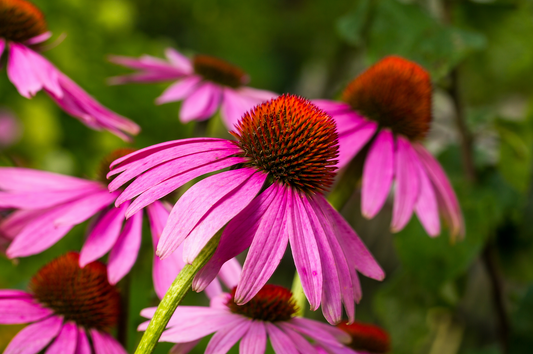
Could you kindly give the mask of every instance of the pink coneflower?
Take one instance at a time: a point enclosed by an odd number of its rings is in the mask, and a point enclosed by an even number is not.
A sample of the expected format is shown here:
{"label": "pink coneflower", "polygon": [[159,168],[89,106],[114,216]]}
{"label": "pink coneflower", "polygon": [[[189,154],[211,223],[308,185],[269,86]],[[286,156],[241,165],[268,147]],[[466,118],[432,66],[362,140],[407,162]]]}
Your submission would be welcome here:
{"label": "pink coneflower", "polygon": [[111,61],[117,64],[142,71],[134,74],[112,78],[110,83],[119,84],[130,82],[152,82],[174,80],[179,80],[170,87],[155,101],[159,104],[184,100],[180,112],[180,120],[185,123],[194,120],[205,120],[211,117],[221,106],[221,117],[228,128],[232,129],[244,113],[256,105],[278,96],[274,93],[245,86],[248,81],[248,77],[244,71],[237,67],[220,59],[204,55],[197,55],[191,60],[174,50],[170,48],[165,52],[169,62],[149,56],[144,56],[138,59],[116,56],[109,57]]}
{"label": "pink coneflower", "polygon": [[351,324],[342,323],[336,326],[349,335],[351,339],[346,345],[346,347],[338,348],[333,348],[319,344],[317,344],[317,350],[319,354],[384,354],[390,352],[390,338],[388,333],[378,326],[371,324],[359,322],[355,322]]}
{"label": "pink coneflower", "polygon": [[[249,302],[243,305],[237,305],[236,301],[235,288],[231,294],[223,293],[212,299],[210,307],[184,306],[178,307],[162,335],[160,341],[177,343],[172,352],[188,353],[198,342],[202,338],[215,332],[206,349],[205,354],[212,353],[222,354],[226,353],[240,340],[239,352],[249,354],[264,354],[268,339],[276,353],[301,353],[312,354],[317,352],[309,340],[318,341],[327,348],[342,348],[343,343],[349,342],[350,338],[346,333],[332,326],[309,319],[294,317],[297,309],[290,291],[282,287],[268,284],[263,287]],[[156,308],[149,308],[142,311],[141,315],[147,318],[152,318]],[[139,330],[147,329],[148,321],[139,326]]]}
{"label": "pink coneflower", "polygon": [[365,217],[373,218],[385,203],[394,178],[396,183],[391,230],[397,232],[404,228],[415,211],[428,235],[435,236],[440,234],[439,210],[447,222],[452,236],[464,234],[464,224],[460,208],[454,192],[444,172],[439,164],[420,142],[429,131],[431,119],[431,100],[432,88],[429,74],[419,65],[399,57],[392,56],[382,60],[363,73],[348,85],[342,96],[342,102],[319,100],[313,102],[335,118],[339,132],[339,168],[346,166],[359,151],[369,142],[371,143],[364,165],[362,183],[362,212]]}
{"label": "pink coneflower", "polygon": [[[113,205],[120,192],[108,192],[106,176],[110,161],[134,150],[124,149],[114,153],[104,161],[99,182],[47,172],[23,168],[0,167],[0,209],[15,209],[7,218],[0,223],[0,233],[12,241],[6,253],[9,258],[24,257],[40,253],[55,244],[75,226],[96,215],[97,215],[81,251],[80,266],[84,266],[109,252],[108,265],[108,274],[110,283],[114,284],[127,274],[135,262],[141,244],[142,222],[142,211],[138,212],[126,221],[125,214],[128,203],[116,209]],[[162,219],[166,220],[169,212],[159,201],[147,207],[151,225],[157,224]],[[160,235],[152,234],[154,239]],[[165,267],[160,271],[165,272]]]}
{"label": "pink coneflower", "polygon": [[109,176],[115,177],[109,186],[112,192],[134,178],[116,201],[119,206],[136,197],[126,211],[127,218],[191,180],[204,174],[231,167],[230,170],[210,176],[195,184],[178,200],[171,213],[160,240],[157,253],[162,259],[170,256],[183,241],[184,262],[191,263],[216,232],[226,226],[213,257],[194,279],[193,288],[199,291],[205,288],[216,275],[223,264],[250,247],[236,294],[237,303],[244,304],[254,297],[267,281],[277,267],[289,242],[304,291],[314,311],[322,302],[324,315],[332,324],[341,320],[343,302],[350,319],[354,319],[354,302],[360,299],[361,293],[356,270],[374,279],[383,279],[384,273],[356,234],[342,217],[331,207],[322,194],[333,182],[338,146],[335,124],[332,118],[306,100],[295,96],[285,95],[261,105],[245,114],[232,133],[238,141],[209,138],[195,138],[168,142],[143,149],[115,161]]}
{"label": "pink coneflower", "polygon": [[70,79],[56,68],[35,50],[36,46],[52,36],[47,30],[47,26],[42,12],[33,4],[24,0],[0,0],[0,58],[5,49],[9,56],[7,67],[7,72],[9,79],[23,97],[30,98],[42,89],[66,112],[79,119],[88,126],[97,130],[105,129],[124,139],[129,139],[128,134],[134,135],[138,133],[140,129],[137,124],[105,108]]}
{"label": "pink coneflower", "polygon": [[[107,272],[104,264],[95,261],[80,269],[78,263],[79,254],[70,252],[45,265],[31,280],[29,286],[30,292],[15,290],[0,290],[0,324],[18,324],[31,323],[17,334],[11,341],[3,353],[8,354],[20,353],[31,354],[38,353],[46,348],[46,353],[62,353],[66,354],[83,353],[96,353],[125,354],[125,350],[107,331],[116,326],[120,315],[120,296],[118,290],[107,282]],[[90,334],[92,345],[88,340]]]}

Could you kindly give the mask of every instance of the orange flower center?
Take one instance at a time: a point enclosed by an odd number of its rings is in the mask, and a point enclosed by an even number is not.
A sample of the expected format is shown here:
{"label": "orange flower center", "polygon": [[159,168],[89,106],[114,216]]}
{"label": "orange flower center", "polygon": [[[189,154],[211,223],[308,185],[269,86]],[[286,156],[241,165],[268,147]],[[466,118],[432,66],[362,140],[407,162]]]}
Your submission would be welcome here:
{"label": "orange flower center", "polygon": [[364,72],[349,84],[343,93],[342,100],[349,104],[352,108],[368,118],[377,121],[381,126],[390,128],[394,133],[403,135],[412,140],[423,139],[429,130],[432,116],[431,109],[431,102],[432,88],[429,74],[417,64],[400,57],[392,56],[383,59]]}
{"label": "orange flower center", "polygon": [[16,42],[24,42],[47,31],[47,28],[43,13],[33,4],[24,0],[0,0],[0,36],[8,40]]}
{"label": "orange flower center", "polygon": [[117,324],[120,313],[120,296],[118,290],[107,281],[107,269],[105,265],[97,261],[80,268],[78,263],[80,255],[71,251],[47,264],[31,279],[29,287],[38,302],[51,309],[58,315],[64,316],[65,321],[73,321],[78,325],[87,328],[94,328],[100,330],[109,330]]}
{"label": "orange flower center", "polygon": [[260,290],[254,298],[247,303],[240,306],[235,303],[234,299],[236,288],[234,288],[231,294],[231,297],[226,304],[231,312],[245,316],[250,318],[269,322],[286,321],[290,319],[297,311],[297,307],[290,291],[285,288],[280,286],[267,284]]}
{"label": "orange flower center", "polygon": [[335,175],[338,152],[338,136],[334,120],[324,112],[312,104],[307,100],[297,96],[286,94],[256,107],[245,114],[236,126],[236,132],[229,132],[238,139],[237,144],[243,151],[243,156],[250,158],[248,164],[266,172],[276,181],[307,193],[325,192],[332,184]]}
{"label": "orange flower center", "polygon": [[240,68],[220,59],[205,55],[198,55],[194,57],[193,62],[194,71],[205,79],[219,84],[225,86],[236,88],[247,82],[247,74]]}
{"label": "orange flower center", "polygon": [[336,326],[350,335],[353,341],[348,346],[357,351],[358,350],[374,353],[386,353],[390,351],[390,339],[388,334],[384,330],[377,326],[370,324],[356,322],[350,325],[342,324]]}

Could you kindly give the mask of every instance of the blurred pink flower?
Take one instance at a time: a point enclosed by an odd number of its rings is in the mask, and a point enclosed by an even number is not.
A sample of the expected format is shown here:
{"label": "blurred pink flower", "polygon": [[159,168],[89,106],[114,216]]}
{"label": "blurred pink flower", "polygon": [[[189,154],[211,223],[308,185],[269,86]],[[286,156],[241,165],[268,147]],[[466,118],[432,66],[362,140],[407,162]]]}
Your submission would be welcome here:
{"label": "blurred pink flower", "polygon": [[336,120],[339,133],[339,168],[345,167],[367,143],[371,144],[364,164],[362,184],[362,213],[366,218],[373,218],[385,203],[394,178],[396,183],[391,230],[397,232],[404,228],[409,221],[413,212],[417,214],[422,225],[430,236],[438,236],[441,230],[439,211],[447,222],[452,236],[464,236],[464,222],[457,198],[441,166],[420,142],[430,128],[431,116],[431,98],[432,90],[429,74],[418,65],[402,58],[393,56],[385,58],[366,71],[349,84],[343,93],[342,102],[319,100],[312,101]]}
{"label": "blurred pink flower", "polygon": [[[343,348],[343,343],[349,342],[350,338],[346,333],[332,326],[316,321],[303,318],[293,317],[297,310],[290,291],[282,287],[268,284],[263,287],[247,304],[240,306],[235,303],[235,290],[230,294],[222,293],[212,299],[210,307],[182,306],[178,307],[167,326],[167,330],[163,332],[160,341],[178,343],[170,352],[184,354],[191,351],[202,338],[215,332],[206,349],[205,354],[224,354],[240,340],[239,352],[243,354],[264,354],[268,338],[276,353],[295,353],[318,354],[317,350],[309,343],[307,338],[320,342],[323,347],[331,350]],[[151,318],[155,312],[155,308],[146,308],[141,313],[142,317]],[[139,330],[146,330],[148,321],[139,326]]]}
{"label": "blurred pink flower", "polygon": [[77,118],[92,129],[106,129],[125,140],[129,140],[129,134],[134,135],[140,131],[139,125],[105,108],[53,65],[32,48],[50,38],[51,34],[47,29],[43,14],[37,7],[25,0],[8,0],[0,2],[0,13],[12,14],[2,18],[0,25],[0,58],[5,50],[8,55],[7,73],[9,79],[15,86],[21,95],[27,98],[34,96],[38,91],[43,90],[67,113]]}
{"label": "blurred pink flower", "polygon": [[7,147],[16,143],[20,139],[22,131],[21,125],[19,121],[13,113],[9,111],[4,109],[0,109],[0,148]]}
{"label": "blurred pink flower", "polygon": [[[191,263],[211,238],[226,225],[215,253],[207,264],[197,275],[193,283],[193,289],[202,290],[213,280],[224,263],[250,247],[236,293],[237,302],[242,305],[252,299],[268,280],[280,262],[289,242],[305,293],[314,311],[321,303],[326,318],[332,323],[341,321],[343,303],[350,319],[354,319],[354,302],[360,300],[361,292],[356,270],[375,279],[383,279],[384,273],[356,234],[342,217],[331,207],[322,194],[333,182],[338,146],[335,125],[333,119],[304,99],[289,95],[285,95],[256,107],[245,115],[232,133],[238,141],[209,138],[200,138],[171,141],[140,150],[115,161],[108,176],[114,178],[108,186],[112,192],[129,182],[115,204],[123,209],[126,202],[126,217],[135,215],[138,211],[197,177],[226,168],[230,170],[207,177],[190,188],[176,203],[163,230],[157,253],[163,259],[169,256],[183,243],[183,255],[185,263]],[[129,206],[128,200],[136,198]]]}
{"label": "blurred pink flower", "polygon": [[46,353],[95,353],[126,354],[125,350],[107,331],[116,326],[120,313],[120,296],[118,290],[107,282],[106,268],[103,263],[94,262],[81,269],[78,265],[78,254],[71,252],[56,259],[44,266],[30,281],[30,293],[18,290],[0,290],[0,324],[18,324],[31,323],[17,334],[5,349],[4,354],[36,354],[47,348]]}
{"label": "blurred pink flower", "polygon": [[110,79],[111,84],[121,84],[129,82],[153,82],[173,80],[178,80],[171,86],[155,101],[159,104],[184,100],[180,112],[180,120],[185,123],[194,120],[205,120],[211,117],[221,106],[221,116],[228,129],[232,129],[245,112],[257,105],[277,96],[275,93],[243,86],[248,82],[248,76],[241,69],[218,58],[202,55],[197,55],[191,60],[171,48],[166,49],[167,61],[145,55],[138,59],[118,56],[110,56],[111,62],[141,71],[134,74],[116,77]]}

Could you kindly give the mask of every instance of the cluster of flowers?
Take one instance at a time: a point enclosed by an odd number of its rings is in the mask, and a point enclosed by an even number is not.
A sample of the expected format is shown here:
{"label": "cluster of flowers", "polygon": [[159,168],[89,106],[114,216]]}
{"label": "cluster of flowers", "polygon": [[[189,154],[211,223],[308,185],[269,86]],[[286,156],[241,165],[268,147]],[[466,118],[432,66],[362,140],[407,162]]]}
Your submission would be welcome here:
{"label": "cluster of flowers", "polygon": [[[183,101],[180,113],[182,122],[207,120],[218,111],[235,139],[195,138],[166,142],[136,151],[125,149],[113,153],[103,163],[99,179],[94,181],[24,168],[0,167],[0,210],[4,211],[0,226],[1,244],[8,258],[28,257],[48,249],[78,224],[93,218],[81,253],[69,253],[44,266],[30,282],[30,292],[0,289],[0,323],[30,323],[10,343],[5,353],[90,353],[121,353],[125,350],[108,332],[117,324],[120,313],[120,295],[115,286],[133,267],[140,249],[144,208],[149,222],[154,246],[153,281],[156,293],[161,299],[183,266],[192,263],[215,234],[221,235],[214,255],[193,279],[193,290],[206,292],[211,301],[210,307],[178,307],[160,340],[177,343],[173,353],[188,353],[202,338],[215,332],[205,353],[225,353],[240,340],[240,353],[264,353],[268,336],[276,353],[382,353],[389,350],[388,336],[376,327],[359,324],[336,327],[295,316],[298,310],[290,291],[279,286],[266,284],[283,257],[289,243],[305,296],[313,311],[320,307],[329,324],[341,323],[344,309],[350,323],[354,323],[355,305],[363,296],[357,273],[382,281],[384,273],[353,229],[329,203],[324,195],[335,183],[337,169],[344,173],[356,154],[365,156],[361,187],[363,216],[373,218],[382,208],[395,180],[392,231],[402,230],[415,212],[429,236],[441,234],[440,212],[453,235],[464,235],[464,226],[458,202],[443,169],[421,143],[431,126],[431,77],[417,64],[395,56],[383,59],[351,82],[342,94],[341,101],[309,100],[289,94],[281,95],[245,86],[249,77],[241,69],[214,57],[199,55],[189,59],[171,48],[166,51],[167,60],[146,56],[139,59],[114,56],[112,62],[140,71],[110,80],[115,84],[177,80],[155,102]],[[7,76],[22,95],[29,98],[42,88],[61,108],[93,129],[106,129],[126,139],[140,130],[134,123],[106,109],[39,54],[40,44],[50,37],[42,12],[26,0],[0,0],[0,53],[7,52]],[[160,200],[190,181],[211,174],[188,189],[173,206]],[[242,268],[235,257],[248,249],[248,254]],[[148,307],[141,314],[150,319],[156,310]],[[107,266],[97,261],[109,252]],[[231,292],[225,294],[217,276]]]}

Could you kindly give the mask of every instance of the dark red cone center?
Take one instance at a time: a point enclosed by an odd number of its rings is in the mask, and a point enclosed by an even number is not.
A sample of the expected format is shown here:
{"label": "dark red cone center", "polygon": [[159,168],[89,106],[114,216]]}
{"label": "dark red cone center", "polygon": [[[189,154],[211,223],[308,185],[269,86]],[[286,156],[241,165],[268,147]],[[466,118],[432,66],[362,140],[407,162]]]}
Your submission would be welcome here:
{"label": "dark red cone center", "polygon": [[47,26],[43,14],[36,6],[29,2],[24,0],[0,0],[0,36],[8,40],[16,42],[24,42],[47,31]]}
{"label": "dark red cone center", "polygon": [[196,73],[208,80],[219,84],[225,86],[236,88],[246,83],[248,76],[242,69],[218,58],[205,55],[196,55],[193,60],[193,65],[195,73]]}
{"label": "dark red cone center", "polygon": [[343,324],[336,326],[350,335],[353,341],[348,346],[355,350],[359,350],[367,352],[379,354],[382,353],[386,353],[390,351],[390,339],[388,333],[379,327],[371,324],[356,322],[351,325]]}

